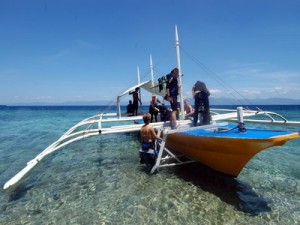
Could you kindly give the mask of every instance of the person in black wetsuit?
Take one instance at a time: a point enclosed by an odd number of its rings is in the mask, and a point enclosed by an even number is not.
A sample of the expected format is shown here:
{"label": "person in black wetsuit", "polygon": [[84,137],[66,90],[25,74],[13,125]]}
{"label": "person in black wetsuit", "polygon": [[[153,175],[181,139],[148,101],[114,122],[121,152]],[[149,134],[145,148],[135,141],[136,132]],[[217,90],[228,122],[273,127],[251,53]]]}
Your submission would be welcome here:
{"label": "person in black wetsuit", "polygon": [[193,121],[193,125],[196,126],[197,126],[198,119],[198,115],[200,112],[200,125],[206,125],[210,124],[211,118],[209,110],[209,97],[210,93],[206,86],[204,82],[198,81],[197,81],[193,87],[192,90],[195,102],[195,106],[194,104],[195,109]]}
{"label": "person in black wetsuit", "polygon": [[127,115],[129,116],[133,116],[134,112],[134,110],[133,105],[131,100],[129,100],[129,104],[127,106]]}
{"label": "person in black wetsuit", "polygon": [[177,68],[174,68],[169,75],[166,76],[170,78],[167,81],[167,100],[170,101],[172,112],[170,118],[170,122],[172,129],[176,129],[177,127],[176,117],[177,113],[178,105],[177,97],[179,92],[179,87],[178,83],[179,71]]}
{"label": "person in black wetsuit", "polygon": [[158,98],[157,99],[156,95],[153,95],[151,99],[149,108],[149,112],[151,116],[151,122],[152,124],[154,118],[156,123],[157,121],[158,123],[158,117],[157,119],[158,114],[160,111],[158,104],[160,102]]}

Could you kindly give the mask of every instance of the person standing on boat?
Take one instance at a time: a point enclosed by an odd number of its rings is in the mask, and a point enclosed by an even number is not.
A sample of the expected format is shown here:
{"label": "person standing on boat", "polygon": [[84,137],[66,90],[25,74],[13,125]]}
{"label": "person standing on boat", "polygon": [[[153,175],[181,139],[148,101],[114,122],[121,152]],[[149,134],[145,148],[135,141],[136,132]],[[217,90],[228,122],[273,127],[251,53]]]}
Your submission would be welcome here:
{"label": "person standing on boat", "polygon": [[178,82],[179,72],[178,68],[174,68],[169,75],[166,76],[170,78],[167,81],[167,87],[166,85],[167,91],[167,100],[170,101],[172,112],[170,118],[171,127],[174,129],[177,127],[176,117],[177,115],[178,103],[177,99],[179,86],[178,87]]}
{"label": "person standing on boat", "polygon": [[201,113],[200,120],[200,125],[205,125],[210,124],[211,116],[210,118],[209,105],[209,98],[210,93],[206,86],[204,82],[198,81],[197,81],[193,87],[192,90],[195,102],[195,109],[193,121],[193,125],[196,126],[197,126],[198,118],[198,114]]}
{"label": "person standing on boat", "polygon": [[155,96],[157,95],[153,95],[151,99],[149,108],[149,112],[151,116],[151,122],[152,124],[154,118],[156,123],[157,121],[158,123],[157,115],[158,117],[158,114],[160,111],[158,104],[159,103],[160,103],[159,99]]}
{"label": "person standing on boat", "polygon": [[139,96],[139,89],[138,87],[134,90],[136,91],[130,91],[129,94],[133,96],[133,107],[134,115],[137,115],[138,113],[138,105],[139,101],[141,106],[142,104],[142,103]]}
{"label": "person standing on boat", "polygon": [[189,119],[190,116],[191,118],[194,114],[194,110],[193,107],[189,104],[188,100],[184,100],[184,107],[185,115],[185,119]]}
{"label": "person standing on boat", "polygon": [[141,147],[142,151],[140,155],[141,159],[140,163],[146,163],[147,166],[152,168],[155,162],[155,157],[154,155],[150,156],[147,152],[151,149],[155,149],[154,143],[155,145],[155,139],[157,139],[161,140],[161,139],[156,133],[154,129],[150,124],[151,115],[148,113],[147,113],[143,115],[143,117],[144,125],[142,126],[140,131],[141,139],[142,146]]}

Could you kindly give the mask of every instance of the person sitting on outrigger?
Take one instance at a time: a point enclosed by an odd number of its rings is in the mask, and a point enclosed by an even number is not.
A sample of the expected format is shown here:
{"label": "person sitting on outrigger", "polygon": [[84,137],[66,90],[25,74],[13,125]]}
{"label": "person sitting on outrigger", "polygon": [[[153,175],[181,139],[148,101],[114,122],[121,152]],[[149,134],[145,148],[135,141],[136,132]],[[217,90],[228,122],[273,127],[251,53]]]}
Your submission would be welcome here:
{"label": "person sitting on outrigger", "polygon": [[141,140],[142,148],[141,146],[142,151],[141,156],[141,163],[147,163],[145,164],[149,167],[152,167],[154,164],[153,159],[149,158],[147,153],[149,149],[155,149],[154,142],[155,144],[155,139],[161,139],[156,133],[154,129],[150,124],[151,116],[149,113],[147,113],[143,115],[143,118],[144,124],[142,127],[140,132],[141,136]]}

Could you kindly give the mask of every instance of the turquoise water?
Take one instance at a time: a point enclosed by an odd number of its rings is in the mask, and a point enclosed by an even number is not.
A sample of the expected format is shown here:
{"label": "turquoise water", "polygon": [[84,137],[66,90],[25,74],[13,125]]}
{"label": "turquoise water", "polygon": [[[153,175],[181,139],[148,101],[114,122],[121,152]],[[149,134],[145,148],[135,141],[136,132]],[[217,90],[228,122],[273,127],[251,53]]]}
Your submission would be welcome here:
{"label": "turquoise water", "polygon": [[[162,169],[157,174],[149,175],[139,161],[138,155],[139,143],[136,138],[137,134],[118,134],[94,137],[73,143],[59,150],[43,160],[32,171],[19,185],[11,190],[0,190],[0,224],[164,224],[300,224],[300,139],[290,141],[286,145],[269,149],[260,153],[251,160],[236,179],[222,175],[198,163]],[[91,116],[104,109],[99,107],[11,107],[0,109],[0,187],[21,169],[33,158],[58,138],[72,126],[83,119]],[[300,120],[300,106],[270,106],[265,110],[274,110],[285,115],[290,119]],[[273,129],[286,129],[285,127],[277,126]],[[263,128],[271,128],[264,125],[259,126]],[[298,132],[300,128],[291,128]]]}

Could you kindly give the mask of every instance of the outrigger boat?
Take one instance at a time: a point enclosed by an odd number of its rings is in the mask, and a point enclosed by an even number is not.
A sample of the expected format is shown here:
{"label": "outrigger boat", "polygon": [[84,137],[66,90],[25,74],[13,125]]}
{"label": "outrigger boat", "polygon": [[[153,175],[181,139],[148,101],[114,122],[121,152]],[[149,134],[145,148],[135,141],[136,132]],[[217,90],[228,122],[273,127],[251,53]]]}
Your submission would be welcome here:
{"label": "outrigger boat", "polygon": [[[204,164],[220,172],[236,177],[252,157],[261,151],[269,147],[283,145],[288,141],[300,137],[298,132],[281,131],[254,129],[249,129],[244,126],[244,122],[276,124],[291,126],[300,126],[300,122],[296,121],[290,121],[277,113],[246,109],[239,107],[235,110],[219,109],[211,109],[212,119],[212,123],[208,125],[193,127],[191,120],[183,120],[184,112],[182,106],[180,112],[179,128],[175,130],[170,129],[170,122],[157,122],[151,124],[158,132],[162,139],[161,143],[156,143],[158,147],[158,151],[150,150],[149,153],[155,155],[155,161],[151,168],[152,173],[162,167],[169,166],[179,165],[196,161]],[[158,90],[152,76],[151,80],[140,83],[124,92],[117,97],[118,108],[117,113],[101,113],[83,120],[71,128],[55,142],[49,146],[32,160],[28,162],[26,167],[19,172],[4,185],[4,189],[11,187],[17,183],[46,156],[63,147],[76,141],[93,136],[129,132],[138,132],[141,128],[142,124],[132,123],[135,121],[141,120],[141,116],[122,117],[120,103],[120,99],[130,91],[138,87],[157,95],[164,96],[165,93]],[[176,43],[177,61],[179,72],[181,71],[180,67],[179,46],[177,27],[176,28]],[[181,105],[183,106],[182,87],[179,92]],[[252,119],[256,116],[266,116],[268,119]],[[233,125],[229,124],[228,121],[236,120],[238,122]],[[179,83],[181,88],[181,76],[179,76]],[[151,68],[153,68],[152,63],[150,59]]]}

